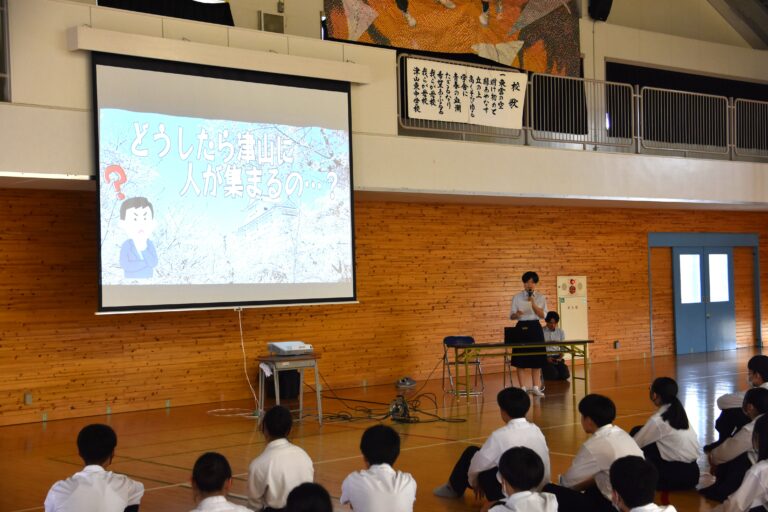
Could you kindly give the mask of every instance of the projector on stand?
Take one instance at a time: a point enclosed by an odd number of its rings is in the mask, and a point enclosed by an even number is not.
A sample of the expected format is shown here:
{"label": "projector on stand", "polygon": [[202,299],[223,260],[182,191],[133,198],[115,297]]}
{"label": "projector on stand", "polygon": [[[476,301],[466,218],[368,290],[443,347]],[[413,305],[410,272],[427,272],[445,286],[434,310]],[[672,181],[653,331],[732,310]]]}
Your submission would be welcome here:
{"label": "projector on stand", "polygon": [[274,355],[282,356],[307,354],[313,352],[313,346],[300,341],[284,341],[282,342],[268,342],[268,351]]}

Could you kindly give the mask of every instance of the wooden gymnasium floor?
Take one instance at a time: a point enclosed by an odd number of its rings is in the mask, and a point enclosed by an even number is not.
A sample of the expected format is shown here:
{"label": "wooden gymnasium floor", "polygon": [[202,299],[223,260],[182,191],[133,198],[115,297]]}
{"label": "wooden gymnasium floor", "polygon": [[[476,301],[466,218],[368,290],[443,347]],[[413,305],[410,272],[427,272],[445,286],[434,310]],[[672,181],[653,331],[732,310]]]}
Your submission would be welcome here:
{"label": "wooden gymnasium floor", "polygon": [[[142,481],[147,489],[140,509],[144,512],[190,511],[194,507],[188,482],[192,464],[203,451],[219,451],[228,457],[237,478],[232,492],[244,496],[248,462],[262,451],[264,443],[255,420],[237,416],[217,416],[208,413],[216,407],[252,407],[253,401],[204,405],[6,427],[0,429],[0,511],[40,510],[50,484],[80,469],[75,444],[76,433],[85,423],[109,422],[118,433],[119,443],[112,469]],[[746,350],[591,365],[592,391],[608,395],[618,404],[617,424],[626,429],[644,422],[653,409],[648,397],[648,384],[657,376],[674,376],[681,385],[680,396],[703,445],[712,439],[717,395],[746,387],[746,363],[756,350]],[[422,408],[445,416],[467,420],[455,423],[437,422],[404,425],[385,420],[399,431],[403,439],[402,453],[395,467],[411,472],[418,482],[416,511],[444,511],[477,510],[469,491],[463,500],[447,500],[434,497],[431,490],[445,481],[455,460],[468,444],[479,443],[501,423],[494,396],[502,385],[501,374],[486,375],[484,396],[472,399],[456,399],[442,393],[439,380],[429,381],[420,393],[434,393],[439,407],[436,412],[428,397],[421,397]],[[348,473],[363,466],[358,449],[360,433],[375,422],[370,420],[328,421],[321,427],[311,418],[295,426],[292,439],[309,453],[315,462],[316,478],[338,499],[341,482]],[[568,383],[549,383],[545,399],[534,399],[529,418],[543,429],[550,447],[553,479],[565,470],[586,436],[581,430]],[[342,397],[388,403],[397,393],[392,385],[338,391]],[[670,501],[681,511],[708,511],[714,507],[693,492],[673,493]],[[363,414],[350,408],[367,406],[382,411],[382,406],[357,402],[340,403],[326,390],[323,408],[330,413],[346,410],[359,417]]]}

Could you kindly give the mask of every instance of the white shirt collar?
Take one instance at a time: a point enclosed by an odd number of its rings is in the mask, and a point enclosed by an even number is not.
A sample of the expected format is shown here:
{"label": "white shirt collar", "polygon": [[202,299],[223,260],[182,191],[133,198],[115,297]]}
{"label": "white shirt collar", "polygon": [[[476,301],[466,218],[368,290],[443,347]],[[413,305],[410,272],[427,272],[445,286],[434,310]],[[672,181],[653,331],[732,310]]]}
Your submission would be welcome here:
{"label": "white shirt collar", "polygon": [[521,491],[512,494],[505,499],[505,503],[510,504],[528,498],[533,493],[530,491]]}
{"label": "white shirt collar", "polygon": [[287,438],[280,438],[272,441],[267,444],[266,448],[273,448],[282,446],[288,444],[289,442]]}
{"label": "white shirt collar", "polygon": [[378,472],[382,472],[394,474],[395,472],[394,468],[389,464],[385,463],[380,463],[382,464],[378,464],[370,465],[369,470],[371,471]]}
{"label": "white shirt collar", "polygon": [[528,422],[526,418],[524,417],[520,417],[522,418],[514,418],[510,419],[507,423],[507,425],[511,425],[515,424],[526,423]]}
{"label": "white shirt collar", "polygon": [[594,437],[605,435],[614,428],[614,425],[610,423],[598,428],[593,434]]}
{"label": "white shirt collar", "polygon": [[83,468],[82,472],[91,473],[106,472],[105,468],[100,465],[94,464],[92,465],[88,465]]}
{"label": "white shirt collar", "polygon": [[205,508],[221,503],[227,503],[226,497],[221,495],[211,496],[204,499],[198,504],[198,509],[204,510]]}

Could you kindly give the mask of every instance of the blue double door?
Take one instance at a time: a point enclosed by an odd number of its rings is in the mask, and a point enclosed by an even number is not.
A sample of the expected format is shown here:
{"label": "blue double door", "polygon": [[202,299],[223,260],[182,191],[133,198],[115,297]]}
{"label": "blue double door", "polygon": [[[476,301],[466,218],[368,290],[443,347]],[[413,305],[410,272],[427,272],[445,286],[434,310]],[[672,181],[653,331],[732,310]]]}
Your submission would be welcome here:
{"label": "blue double door", "polygon": [[736,332],[733,275],[733,251],[731,247],[673,247],[674,306],[676,353],[681,354],[726,350],[736,348]]}

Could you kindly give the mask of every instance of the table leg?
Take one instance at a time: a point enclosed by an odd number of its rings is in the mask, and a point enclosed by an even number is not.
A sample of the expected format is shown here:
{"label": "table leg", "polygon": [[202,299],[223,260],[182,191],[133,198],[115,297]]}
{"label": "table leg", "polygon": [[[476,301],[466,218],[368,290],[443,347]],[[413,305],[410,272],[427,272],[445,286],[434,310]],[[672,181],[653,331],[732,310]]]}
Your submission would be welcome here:
{"label": "table leg", "polygon": [[589,377],[588,360],[589,362],[588,355],[588,347],[585,343],[584,346],[584,389],[585,397],[589,392]]}
{"label": "table leg", "polygon": [[300,380],[299,403],[299,422],[304,418],[303,411],[303,398],[304,386],[303,388],[304,380],[304,372],[305,368],[302,367],[298,370],[300,374]]}
{"label": "table leg", "polygon": [[575,354],[575,346],[571,346],[570,350],[571,360],[572,381],[571,386],[572,390],[572,394],[575,400],[576,393],[575,384],[576,377]]}
{"label": "table leg", "polygon": [[265,383],[265,377],[263,369],[259,365],[259,381],[258,408],[257,412],[260,423],[261,422],[264,414]]}
{"label": "table leg", "polygon": [[323,414],[322,413],[321,388],[321,383],[319,377],[319,372],[316,360],[314,364],[315,378],[316,398],[317,402],[318,420],[320,425],[322,425]]}
{"label": "table leg", "polygon": [[274,384],[276,401],[276,405],[280,405],[280,397],[279,376],[279,371],[275,365],[273,374],[274,376]]}

